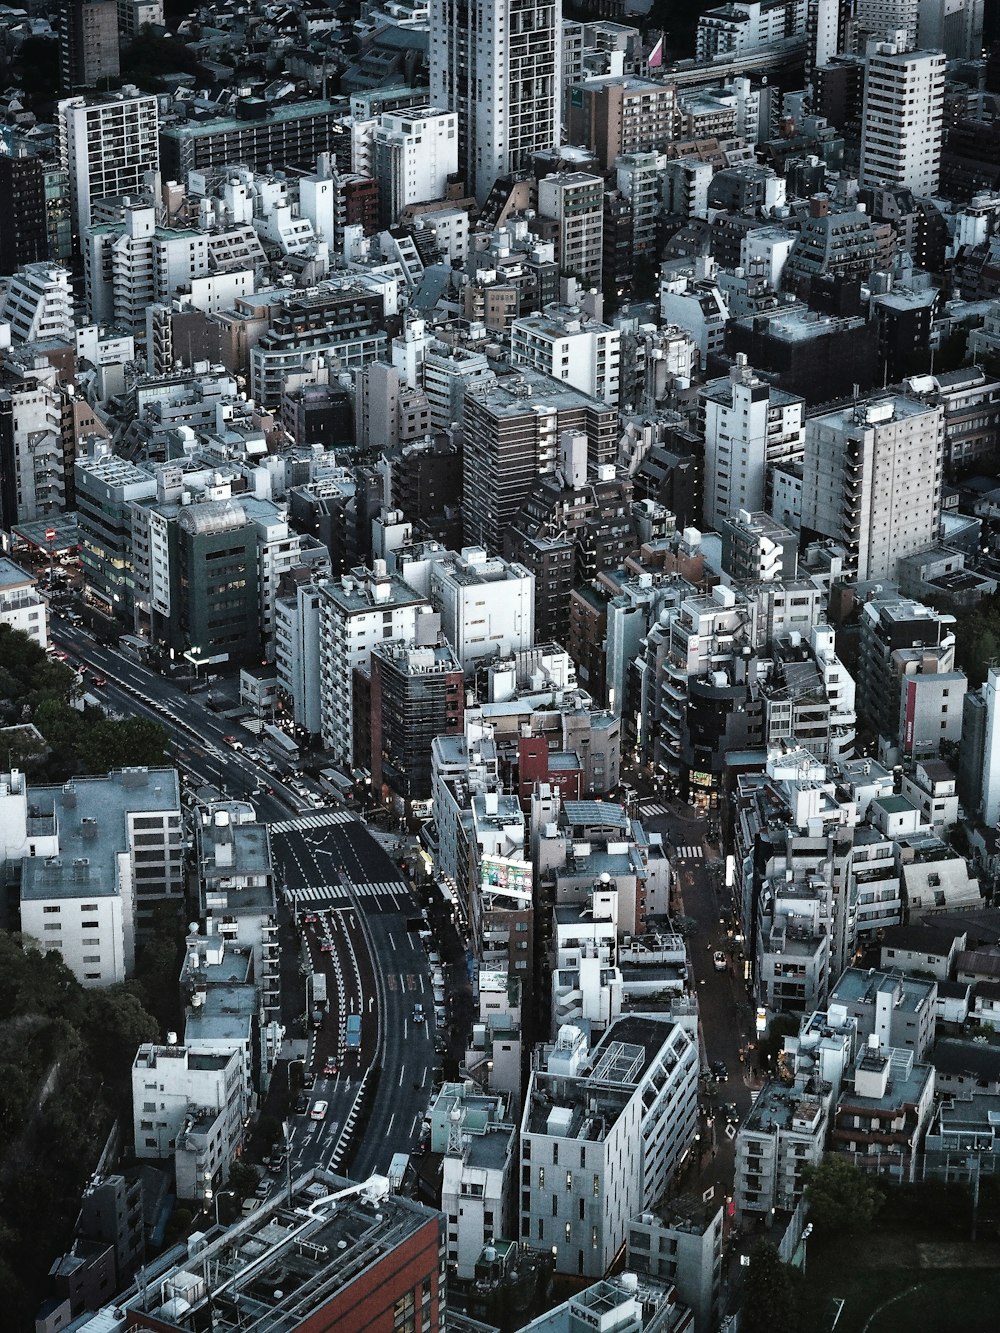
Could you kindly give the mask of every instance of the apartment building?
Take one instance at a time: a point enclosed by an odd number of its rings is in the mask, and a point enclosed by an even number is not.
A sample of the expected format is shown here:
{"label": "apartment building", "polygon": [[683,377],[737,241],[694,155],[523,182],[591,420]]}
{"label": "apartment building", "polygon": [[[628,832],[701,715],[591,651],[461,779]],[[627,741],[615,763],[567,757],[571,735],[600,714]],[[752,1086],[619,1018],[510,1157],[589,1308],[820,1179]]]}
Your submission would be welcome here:
{"label": "apartment building", "polygon": [[[59,102],[56,109],[62,165],[68,174],[73,233],[80,241],[94,219],[94,204],[105,199],[140,195],[148,183],[149,175],[160,168],[160,147],[157,97],[126,89],[116,94],[76,96]],[[245,160],[233,156],[226,161]]]}
{"label": "apartment building", "polygon": [[913,51],[911,38],[902,30],[888,34],[889,40],[876,43],[867,55],[862,121],[860,183],[864,186],[903,186],[919,196],[931,196],[938,190],[944,113],[945,54],[940,51]]}

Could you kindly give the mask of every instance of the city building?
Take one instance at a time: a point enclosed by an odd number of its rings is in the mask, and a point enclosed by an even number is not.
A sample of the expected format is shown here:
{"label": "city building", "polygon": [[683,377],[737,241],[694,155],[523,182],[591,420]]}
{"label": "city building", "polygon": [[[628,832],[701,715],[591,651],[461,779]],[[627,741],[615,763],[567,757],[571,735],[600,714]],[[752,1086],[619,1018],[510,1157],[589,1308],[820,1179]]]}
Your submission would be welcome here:
{"label": "city building", "polygon": [[[118,94],[76,96],[57,103],[60,151],[63,165],[68,174],[70,203],[74,235],[79,242],[94,219],[94,205],[102,200],[143,194],[150,174],[160,169],[159,125],[156,96],[124,90]],[[226,161],[242,161],[237,156]]]}
{"label": "city building", "polygon": [[848,967],[833,986],[830,996],[830,1006],[838,1005],[857,1022],[858,1039],[862,1046],[874,1035],[885,1049],[906,1049],[918,1062],[926,1059],[934,1038],[936,1015],[936,980]]}
{"label": "city building", "polygon": [[441,617],[442,630],[463,670],[470,673],[480,661],[498,654],[508,656],[529,650],[534,646],[534,577],[527,568],[497,556],[489,557],[483,547],[465,547],[459,555],[445,552],[445,559],[431,561],[428,596]]}
{"label": "city building", "polygon": [[735,1214],[740,1226],[770,1218],[776,1210],[792,1212],[803,1196],[805,1189],[805,1168],[819,1165],[823,1159],[829,1122],[829,1109],[823,1096],[771,1081],[764,1085],[736,1136],[736,1161],[734,1185]]}
{"label": "city building", "polygon": [[383,112],[374,133],[373,164],[379,195],[379,215],[381,226],[395,226],[403,211],[410,204],[444,198],[449,179],[458,169],[457,115],[432,107],[417,107],[402,111]]}
{"label": "city building", "polygon": [[117,79],[120,73],[118,24],[119,18],[117,0],[65,0],[60,6],[60,71],[62,92],[69,94],[79,89],[94,88],[103,80]]}
{"label": "city building", "polygon": [[903,186],[922,196],[935,194],[939,185],[946,55],[939,51],[914,51],[906,34],[896,31],[888,41],[879,41],[867,55],[862,127],[860,183],[864,186]]}
{"label": "city building", "polygon": [[555,0],[488,0],[477,11],[474,25],[471,10],[459,0],[431,0],[429,67],[431,102],[452,109],[458,116],[459,169],[480,206],[484,204],[497,178],[530,168],[534,154],[559,146],[561,139],[562,76],[561,5]]}
{"label": "city building", "polygon": [[[40,157],[23,153],[15,156],[0,153],[0,193],[6,198],[18,201],[18,207],[0,211],[0,275],[12,274],[23,265],[38,263],[50,258],[45,182],[45,174]],[[52,258],[63,258],[55,253]]]}
{"label": "city building", "polygon": [[515,367],[529,367],[612,406],[619,403],[621,367],[621,331],[599,321],[588,319],[579,308],[550,305],[541,313],[528,314],[515,319],[511,325],[511,361]]}
{"label": "city building", "polygon": [[0,557],[0,624],[26,635],[43,649],[48,649],[48,603],[37,590],[37,579],[13,561],[6,557]]}
{"label": "city building", "polygon": [[601,288],[602,282],[604,205],[602,178],[582,171],[564,171],[545,176],[538,182],[538,224],[541,234],[554,242],[554,257],[563,274],[575,277],[583,288]]}
{"label": "city building", "polygon": [[626,1268],[675,1285],[679,1299],[692,1311],[695,1333],[710,1333],[717,1325],[721,1300],[723,1248],[723,1206],[715,1201],[706,1204],[682,1196],[658,1205],[656,1211],[641,1214],[630,1222],[627,1244]]}
{"label": "city building", "polygon": [[848,556],[845,570],[861,582],[894,578],[897,559],[932,545],[937,538],[940,509],[943,432],[943,408],[897,395],[884,399],[860,400],[852,406],[809,418],[806,424],[803,458],[802,527],[842,543]]}
{"label": "city building", "polygon": [[395,796],[409,809],[414,801],[429,802],[432,782],[431,743],[436,735],[462,734],[465,693],[463,666],[448,644],[420,648],[391,641],[373,645],[371,657],[371,749],[369,765],[374,791]]}
{"label": "city building", "polygon": [[661,1197],[694,1141],[697,1124],[698,1053],[685,1027],[663,1017],[619,1017],[588,1057],[575,1028],[563,1028],[543,1070],[531,1073],[521,1126],[522,1187],[520,1217],[521,1237],[535,1246],[554,1249],[556,1272],[585,1277],[602,1277],[627,1239],[629,1223]]}

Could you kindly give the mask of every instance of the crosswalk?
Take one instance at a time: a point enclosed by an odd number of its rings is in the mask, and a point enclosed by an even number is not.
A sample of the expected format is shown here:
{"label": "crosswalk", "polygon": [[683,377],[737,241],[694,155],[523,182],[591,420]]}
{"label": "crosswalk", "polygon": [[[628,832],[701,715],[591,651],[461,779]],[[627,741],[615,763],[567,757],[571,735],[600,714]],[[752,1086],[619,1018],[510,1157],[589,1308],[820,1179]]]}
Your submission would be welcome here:
{"label": "crosswalk", "polygon": [[271,832],[281,833],[292,832],[355,823],[359,822],[356,815],[349,811],[343,810],[330,810],[299,816],[291,819],[270,824]]}
{"label": "crosswalk", "polygon": [[698,859],[704,857],[704,848],[700,845],[685,845],[676,847],[675,854],[675,859]]}
{"label": "crosswalk", "polygon": [[391,898],[396,899],[397,895],[408,895],[408,889],[406,884],[398,880],[384,882],[355,884],[349,881],[350,896],[342,885],[317,885],[290,887],[285,891],[288,901],[300,904],[347,903],[351,897],[362,898]]}
{"label": "crosswalk", "polygon": [[663,803],[645,801],[640,803],[639,808],[640,815],[649,816],[653,816],[664,815],[670,813],[669,808]]}

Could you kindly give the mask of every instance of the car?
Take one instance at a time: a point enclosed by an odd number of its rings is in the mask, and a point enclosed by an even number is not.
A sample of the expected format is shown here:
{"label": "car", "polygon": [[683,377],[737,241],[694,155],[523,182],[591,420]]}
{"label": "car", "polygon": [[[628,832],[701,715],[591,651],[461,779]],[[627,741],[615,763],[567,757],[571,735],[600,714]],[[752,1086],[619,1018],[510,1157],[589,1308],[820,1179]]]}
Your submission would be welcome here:
{"label": "car", "polygon": [[257,1184],[255,1191],[255,1197],[258,1199],[263,1199],[267,1197],[271,1190],[272,1186],[270,1182],[263,1180]]}
{"label": "car", "polygon": [[710,1062],[710,1071],[713,1078],[718,1082],[723,1082],[728,1080],[728,1070],[725,1062],[719,1060]]}
{"label": "car", "polygon": [[414,1004],[412,1015],[412,1020],[415,1025],[422,1025],[425,1021],[425,1017],[422,1004]]}
{"label": "car", "polygon": [[258,1198],[252,1198],[244,1201],[242,1205],[242,1216],[246,1217],[251,1215],[255,1211],[261,1207],[262,1200]]}
{"label": "car", "polygon": [[320,1100],[313,1104],[310,1114],[311,1119],[317,1121],[321,1121],[325,1119],[328,1108],[328,1102]]}
{"label": "car", "polygon": [[714,967],[717,972],[723,972],[727,970],[727,960],[725,954],[721,951],[716,950],[713,955],[713,961]]}
{"label": "car", "polygon": [[733,1102],[729,1102],[724,1104],[722,1108],[725,1120],[727,1125],[738,1125],[741,1119],[739,1110],[737,1104]]}
{"label": "car", "polygon": [[333,953],[334,947],[332,943],[328,941],[324,941],[320,946],[320,951],[323,953]]}
{"label": "car", "polygon": [[298,1095],[295,1105],[295,1112],[298,1114],[305,1114],[309,1108],[309,1097],[303,1092]]}
{"label": "car", "polygon": [[331,1077],[336,1076],[338,1069],[336,1062],[332,1059],[327,1059],[324,1064],[323,1071],[324,1077]]}
{"label": "car", "polygon": [[107,678],[103,676],[98,675],[93,677],[92,682],[93,686],[100,688],[107,686]]}
{"label": "car", "polygon": [[243,750],[243,742],[236,736],[224,736],[224,742],[235,750]]}
{"label": "car", "polygon": [[309,912],[311,913],[304,913],[301,918],[304,924],[314,924],[318,923],[319,919],[318,915],[315,913]]}

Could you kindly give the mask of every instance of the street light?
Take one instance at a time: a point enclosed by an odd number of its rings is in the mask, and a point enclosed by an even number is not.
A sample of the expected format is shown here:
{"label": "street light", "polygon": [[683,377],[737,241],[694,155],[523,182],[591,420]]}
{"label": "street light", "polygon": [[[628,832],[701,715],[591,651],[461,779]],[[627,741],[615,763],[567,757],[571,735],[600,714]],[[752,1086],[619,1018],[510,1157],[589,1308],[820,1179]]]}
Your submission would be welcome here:
{"label": "street light", "polygon": [[225,1190],[215,1193],[210,1189],[206,1189],[204,1196],[204,1201],[206,1205],[211,1204],[214,1198],[214,1212],[215,1224],[217,1227],[221,1225],[219,1218],[219,1202],[222,1197],[237,1197],[236,1192],[231,1190]]}

